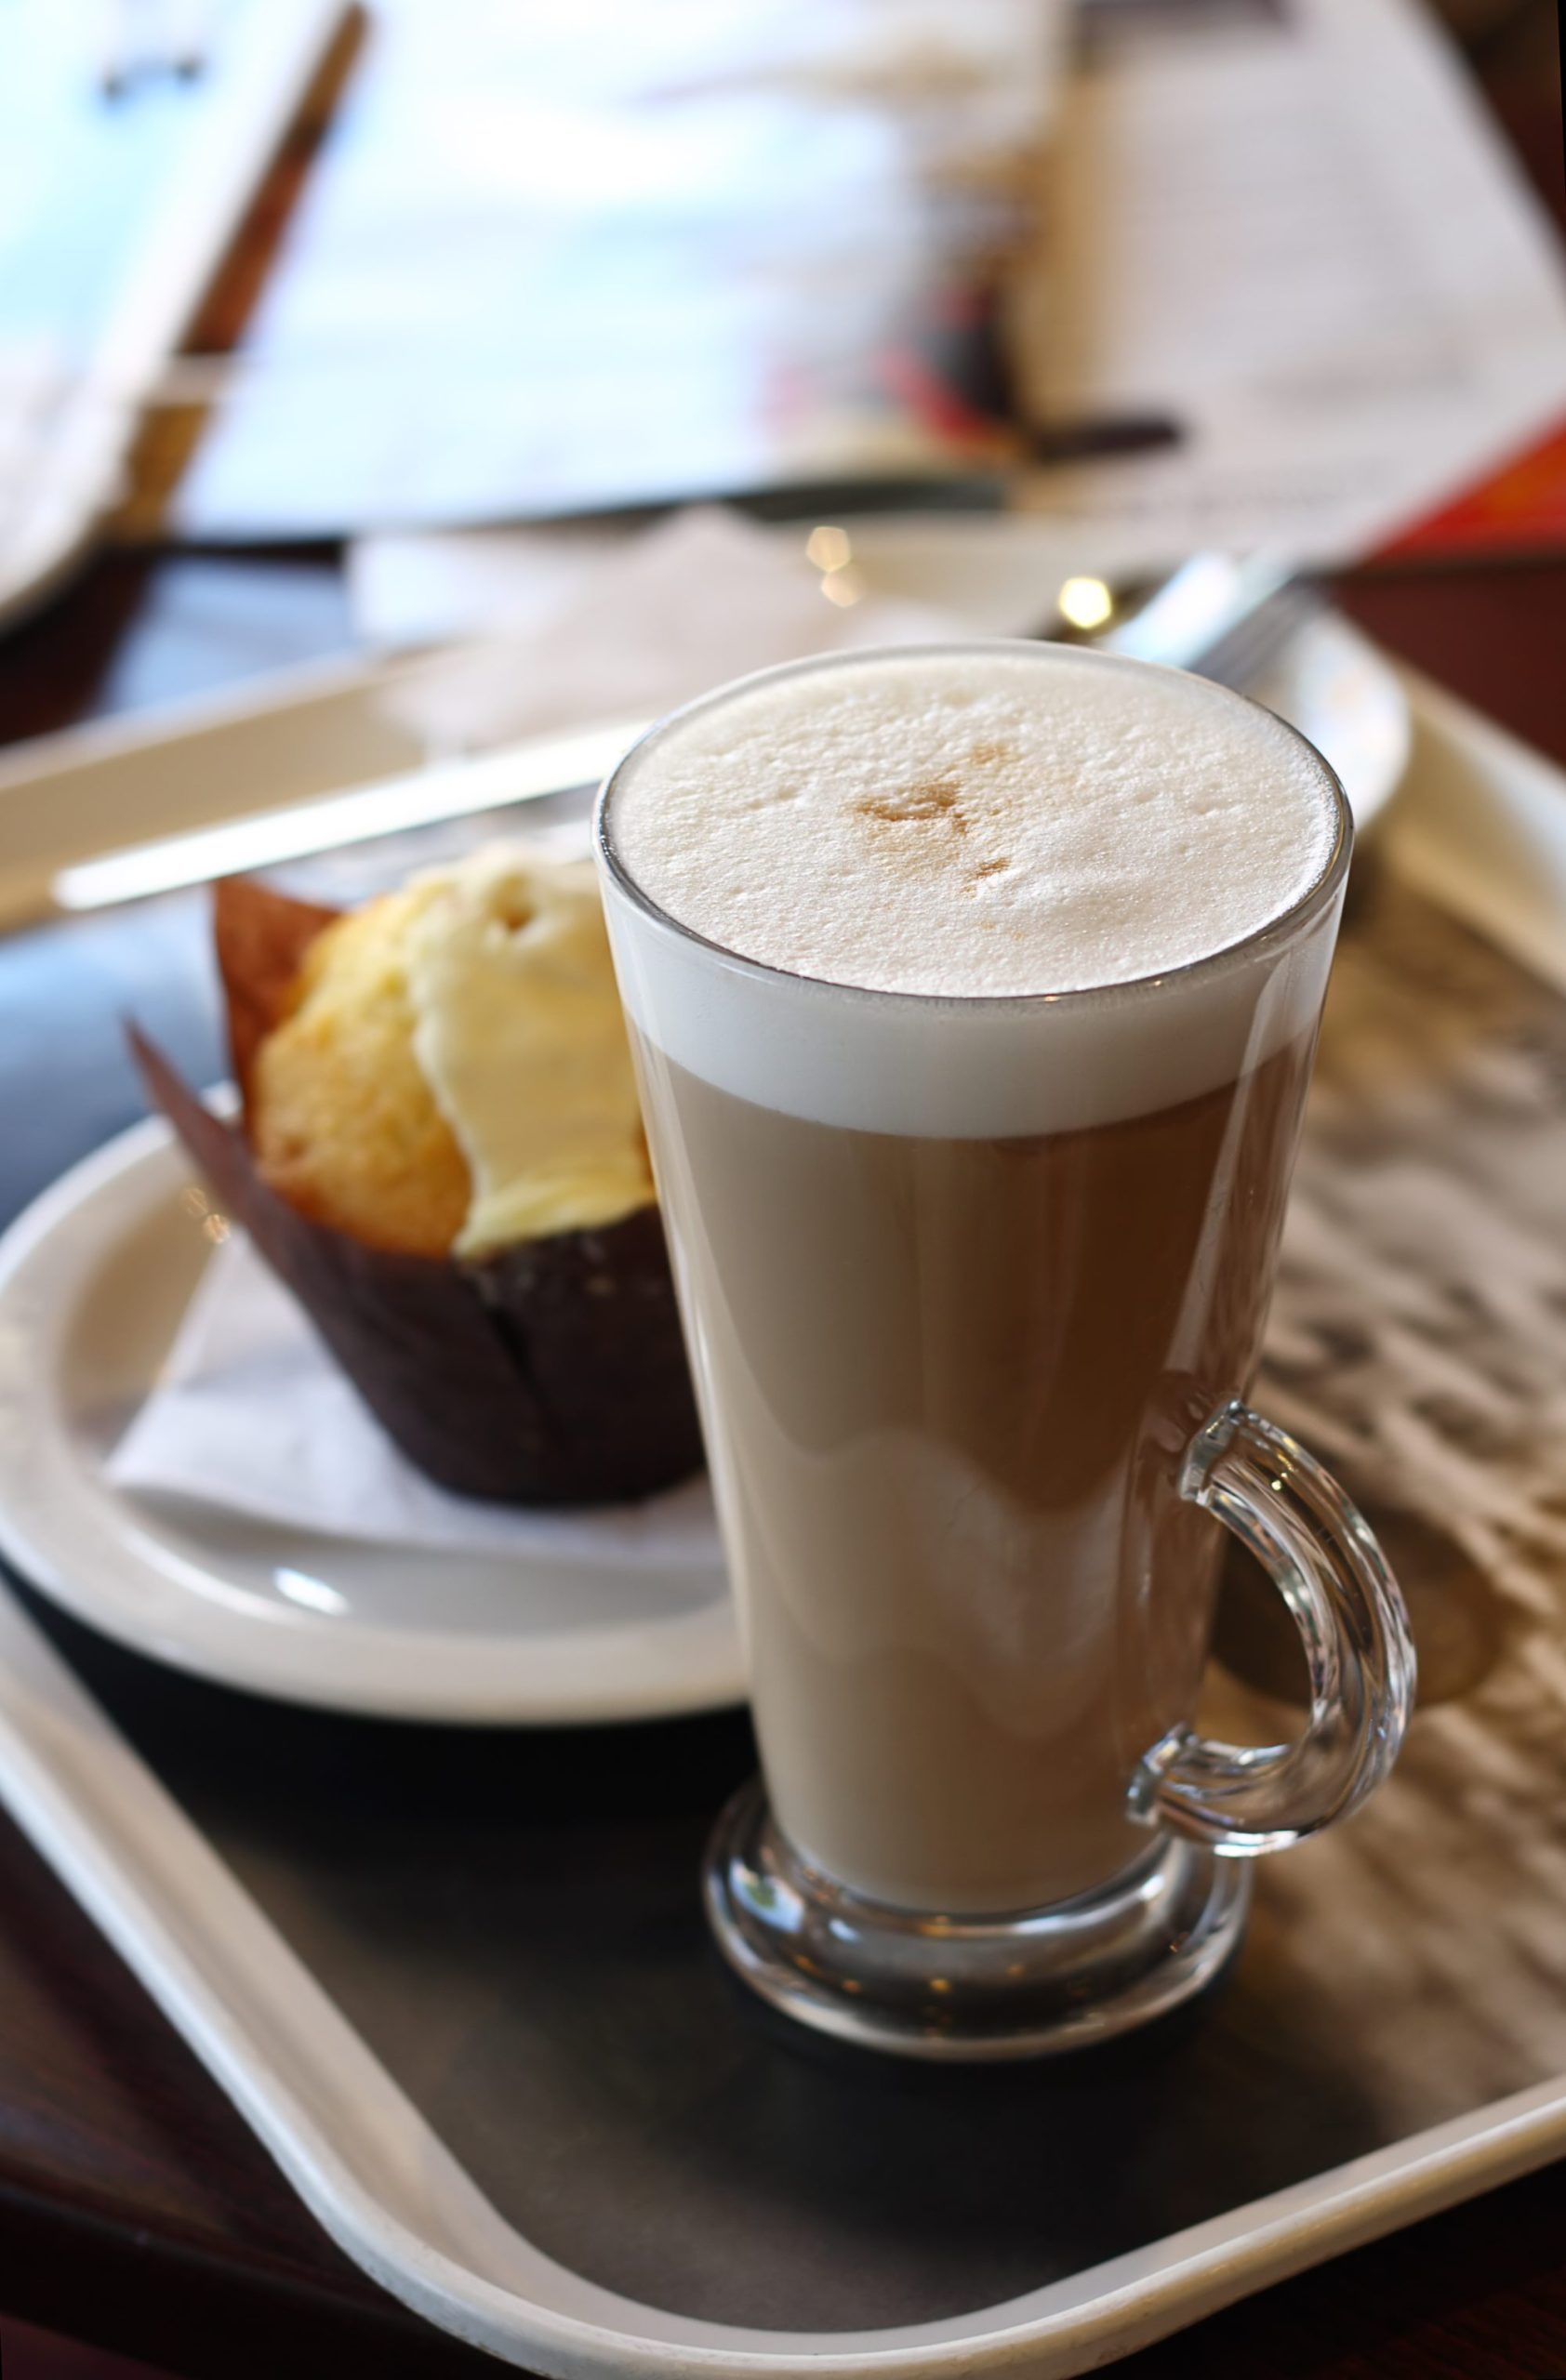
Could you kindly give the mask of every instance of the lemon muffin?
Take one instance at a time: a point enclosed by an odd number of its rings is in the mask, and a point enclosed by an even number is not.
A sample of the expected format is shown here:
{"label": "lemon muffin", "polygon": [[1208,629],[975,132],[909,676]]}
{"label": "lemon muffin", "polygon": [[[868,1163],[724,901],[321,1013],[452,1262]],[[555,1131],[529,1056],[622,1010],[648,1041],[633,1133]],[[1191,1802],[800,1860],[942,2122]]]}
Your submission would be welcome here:
{"label": "lemon muffin", "polygon": [[511,842],[495,846],[340,916],[239,879],[219,888],[214,926],[244,1118],[236,1132],[211,1117],[144,1042],[136,1046],[149,1086],[228,1207],[297,1296],[386,1428],[430,1475],[462,1492],[542,1503],[612,1501],[652,1493],[699,1466],[699,1436],[621,1011],[592,866]]}
{"label": "lemon muffin", "polygon": [[254,1051],[246,1086],[249,1136],[262,1177],[300,1210],[374,1245],[414,1254],[479,1256],[520,1238],[610,1223],[655,1198],[626,1036],[591,864],[552,860],[524,846],[501,846],[425,878],[329,925],[308,948],[281,1020]]}

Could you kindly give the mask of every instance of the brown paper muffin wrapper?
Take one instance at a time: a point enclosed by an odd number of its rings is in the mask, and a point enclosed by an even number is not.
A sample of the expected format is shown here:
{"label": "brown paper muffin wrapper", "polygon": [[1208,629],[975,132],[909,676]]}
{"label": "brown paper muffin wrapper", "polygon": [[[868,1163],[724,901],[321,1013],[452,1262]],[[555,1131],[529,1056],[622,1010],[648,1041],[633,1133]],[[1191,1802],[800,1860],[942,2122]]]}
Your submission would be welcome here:
{"label": "brown paper muffin wrapper", "polygon": [[[609,1226],[528,1240],[473,1263],[405,1255],[376,1248],[299,1213],[260,1178],[244,1130],[215,1117],[152,1044],[133,1028],[128,1037],[150,1097],[167,1117],[232,1222],[245,1229],[395,1443],[426,1474],[449,1490],[477,1498],[557,1507],[635,1500],[671,1486],[699,1469],[703,1453],[659,1212],[651,1203]],[[236,1074],[244,1094],[256,1046],[276,1020],[308,945],[335,914],[238,880],[219,887],[216,929]]]}

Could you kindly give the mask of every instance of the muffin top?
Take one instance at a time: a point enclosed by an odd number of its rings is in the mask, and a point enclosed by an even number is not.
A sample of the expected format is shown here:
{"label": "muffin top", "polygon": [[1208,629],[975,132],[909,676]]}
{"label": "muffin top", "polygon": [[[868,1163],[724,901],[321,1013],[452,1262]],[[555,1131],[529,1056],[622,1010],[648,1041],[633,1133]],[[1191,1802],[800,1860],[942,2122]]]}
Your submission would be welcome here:
{"label": "muffin top", "polygon": [[591,863],[557,860],[524,843],[505,843],[420,877],[327,926],[307,951],[285,1017],[257,1051],[249,1089],[249,1134],[262,1177],[301,1211],[379,1248],[429,1256],[479,1257],[519,1240],[607,1224],[654,1198],[626,1033]]}

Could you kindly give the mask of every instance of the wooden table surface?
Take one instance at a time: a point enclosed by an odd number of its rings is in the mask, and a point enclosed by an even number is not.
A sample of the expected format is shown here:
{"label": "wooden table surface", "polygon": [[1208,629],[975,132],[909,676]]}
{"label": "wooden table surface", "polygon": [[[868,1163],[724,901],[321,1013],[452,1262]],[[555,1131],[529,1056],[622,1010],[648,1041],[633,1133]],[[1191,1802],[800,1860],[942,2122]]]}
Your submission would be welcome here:
{"label": "wooden table surface", "polygon": [[[181,2042],[15,1830],[0,1820],[0,2319],[7,2314],[135,2355],[194,2380],[312,2380],[352,2373],[448,2380],[497,2367],[405,2315],[334,2250]],[[1116,2367],[1133,2380],[1547,2380],[1566,2373],[1566,2166],[1554,2168],[1272,2290]],[[99,709],[134,707],[352,644],[338,558],[315,552],[236,558],[114,556],[101,562],[48,613],[0,645],[0,740],[39,733]],[[1346,608],[1376,637],[1566,762],[1566,555],[1532,560],[1356,574],[1340,589]],[[1536,109],[1523,128],[1546,182],[1559,172],[1559,118]]]}

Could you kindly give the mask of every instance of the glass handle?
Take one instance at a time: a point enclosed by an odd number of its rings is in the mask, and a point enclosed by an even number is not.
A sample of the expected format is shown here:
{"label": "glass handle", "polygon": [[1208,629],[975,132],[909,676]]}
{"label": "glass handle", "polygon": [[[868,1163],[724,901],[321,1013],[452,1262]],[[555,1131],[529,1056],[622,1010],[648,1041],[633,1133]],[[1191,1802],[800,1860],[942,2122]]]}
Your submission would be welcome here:
{"label": "glass handle", "polygon": [[1393,1765],[1412,1712],[1417,1670],[1401,1594],[1366,1521],[1329,1474],[1293,1437],[1236,1400],[1220,1408],[1193,1439],[1181,1470],[1178,1492],[1225,1523],[1261,1563],[1294,1617],[1307,1658],[1311,1699],[1307,1732],[1295,1742],[1249,1749],[1208,1739],[1177,1724],[1145,1755],[1131,1786],[1131,1805],[1137,1818],[1195,1838],[1225,1855],[1245,1857],[1284,1848],[1350,1813],[1377,1786]]}

